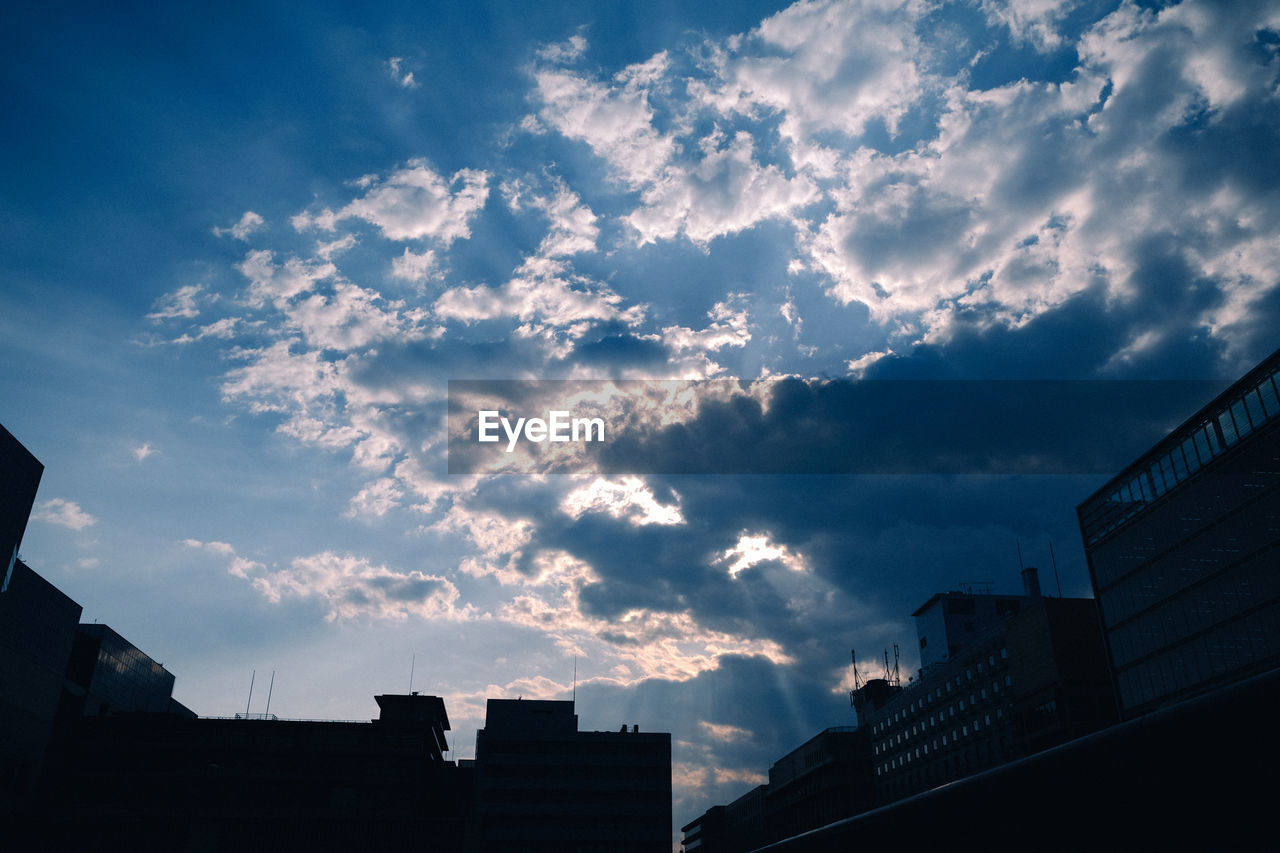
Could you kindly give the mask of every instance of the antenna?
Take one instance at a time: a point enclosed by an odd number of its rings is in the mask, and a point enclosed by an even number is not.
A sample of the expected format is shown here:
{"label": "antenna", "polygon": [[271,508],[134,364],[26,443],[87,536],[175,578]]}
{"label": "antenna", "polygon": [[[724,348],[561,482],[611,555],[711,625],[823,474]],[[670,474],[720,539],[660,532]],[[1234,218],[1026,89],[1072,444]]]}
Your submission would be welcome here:
{"label": "antenna", "polygon": [[1023,558],[1020,545],[1020,540],[1015,539],[1016,543],[1018,556],[1019,566],[1020,570],[1024,569]]}
{"label": "antenna", "polygon": [[574,659],[573,682],[573,687],[572,700],[575,704],[576,708],[576,688],[577,666],[577,657],[576,653]]}
{"label": "antenna", "polygon": [[251,675],[251,681],[248,698],[246,705],[246,710],[245,714],[247,719],[249,712],[254,684],[254,680],[256,677],[256,668]]}
{"label": "antenna", "polygon": [[409,692],[411,696],[413,693],[413,686],[414,674],[416,663],[416,652],[414,652],[411,659],[411,674],[409,684]]}
{"label": "antenna", "polygon": [[1062,593],[1059,574],[1053,547],[1052,540],[1049,540],[1049,546],[1051,555],[1051,559],[1054,571],[1056,584],[1058,591],[1058,597],[1062,598]]}
{"label": "antenna", "polygon": [[264,717],[268,717],[270,704],[273,689],[275,672],[273,669],[270,681],[268,699],[266,704],[266,708],[264,712]]}

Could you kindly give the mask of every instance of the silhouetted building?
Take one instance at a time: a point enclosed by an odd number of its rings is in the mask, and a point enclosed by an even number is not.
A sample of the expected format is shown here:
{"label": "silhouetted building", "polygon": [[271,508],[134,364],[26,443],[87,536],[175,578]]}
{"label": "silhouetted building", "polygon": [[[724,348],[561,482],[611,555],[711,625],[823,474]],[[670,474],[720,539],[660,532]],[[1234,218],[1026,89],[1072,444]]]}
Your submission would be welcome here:
{"label": "silhouetted building", "polygon": [[0,633],[0,817],[20,809],[43,764],[54,727],[67,662],[81,612],[81,607],[18,559],[19,548],[33,505],[44,466],[0,425]]}
{"label": "silhouetted building", "polygon": [[776,840],[798,834],[862,812],[875,806],[875,791],[870,740],[867,731],[844,726],[827,728],[773,764],[769,771],[769,782],[765,792],[766,840]]}
{"label": "silhouetted building", "polygon": [[485,727],[477,732],[475,766],[474,849],[515,853],[611,851],[618,853],[669,853],[671,845],[671,746],[669,733],[640,733],[637,726],[617,732],[579,732],[573,701],[489,699]]}
{"label": "silhouetted building", "polygon": [[1054,851],[1258,850],[1275,848],[1275,802],[1280,795],[1280,776],[1274,770],[1280,750],[1280,728],[1275,725],[1275,709],[1280,703],[1280,670],[1273,671],[1157,711],[827,827],[762,848],[760,853],[848,853],[852,851],[911,850]]}
{"label": "silhouetted building", "polygon": [[63,714],[101,716],[135,712],[194,714],[171,697],[176,678],[161,665],[105,624],[80,624],[67,666],[67,680]]}
{"label": "silhouetted building", "polygon": [[0,564],[4,572],[0,588],[7,587],[31,511],[43,471],[43,465],[10,433],[0,424],[0,485],[0,525]]}
{"label": "silhouetted building", "polygon": [[8,566],[6,581],[0,595],[0,784],[4,793],[0,798],[0,815],[22,808],[43,764],[54,730],[69,656],[75,640],[81,607],[18,559]]}
{"label": "silhouetted building", "polygon": [[1078,516],[1122,715],[1129,718],[1280,665],[1280,450],[1280,394],[1277,389],[1280,350],[1241,378],[1079,506]]}
{"label": "silhouetted building", "polygon": [[726,835],[727,845],[725,849],[731,853],[747,853],[759,846],[762,841],[767,838],[767,791],[768,787],[767,783],[755,787],[733,801],[726,806]]}
{"label": "silhouetted building", "polygon": [[752,789],[727,806],[715,806],[683,828],[685,853],[748,853],[764,844],[824,826],[835,821],[861,813],[875,805],[875,789],[869,737],[865,730],[841,726],[826,729],[776,761],[769,770],[769,782]]}
{"label": "silhouetted building", "polygon": [[423,849],[462,850],[466,812],[469,802],[468,775],[442,756],[449,722],[439,696],[375,696],[381,711],[378,720],[358,722],[291,720],[256,715],[252,718],[197,718],[171,713],[122,712],[81,718],[67,746],[62,770],[50,780],[40,807],[28,825],[31,833],[56,848],[89,841],[103,849],[160,850],[351,850],[392,844]]}
{"label": "silhouetted building", "polygon": [[721,853],[728,849],[726,816],[726,806],[716,805],[682,827],[682,853]]}
{"label": "silhouetted building", "polygon": [[972,596],[955,592],[935,596],[916,613],[921,640],[943,621],[929,616],[939,609],[965,616],[969,597],[1000,604],[1001,619],[987,621],[985,631],[969,633],[962,617],[959,621],[961,641],[951,641],[955,631],[947,631],[949,656],[922,669],[917,679],[897,693],[872,703],[857,690],[851,698],[858,709],[859,727],[868,731],[872,744],[877,803],[881,805],[955,780],[1105,727],[1117,719],[1093,600],[1041,597],[1033,568],[1024,573],[1026,596]]}

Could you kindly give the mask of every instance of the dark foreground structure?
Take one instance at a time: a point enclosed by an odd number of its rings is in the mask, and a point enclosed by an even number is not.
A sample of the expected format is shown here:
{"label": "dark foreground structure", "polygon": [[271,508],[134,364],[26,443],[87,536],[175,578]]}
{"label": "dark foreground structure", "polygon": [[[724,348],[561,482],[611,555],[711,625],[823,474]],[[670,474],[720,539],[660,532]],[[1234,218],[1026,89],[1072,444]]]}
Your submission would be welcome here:
{"label": "dark foreground structure", "polygon": [[1280,729],[1274,719],[1280,703],[1280,671],[1274,671],[969,778],[760,849],[772,853],[827,853],[879,850],[1026,850],[1044,851],[1251,850],[1274,849],[1277,842],[1275,807],[1280,798]]}
{"label": "dark foreground structure", "polygon": [[1078,507],[1079,522],[1101,616],[1121,713],[1127,719],[1280,665],[1280,350],[1262,362],[1124,470]]}
{"label": "dark foreground structure", "polygon": [[580,732],[573,701],[488,699],[485,728],[477,732],[475,798],[471,836],[474,849],[496,853],[669,853],[672,806],[671,767],[671,739],[669,733],[641,733],[637,724],[617,732]]}
{"label": "dark foreground structure", "polygon": [[345,851],[369,849],[583,853],[668,853],[671,827],[671,741],[668,733],[640,733],[638,724],[617,732],[579,732],[573,702],[489,700],[486,728],[477,737],[476,761],[447,758],[450,724],[442,698],[414,693],[375,696],[380,715],[372,721],[288,720],[265,713],[222,718],[200,717],[172,697],[175,675],[106,624],[78,624],[82,608],[17,557],[43,466],[0,426],[0,723],[0,851],[260,851]]}

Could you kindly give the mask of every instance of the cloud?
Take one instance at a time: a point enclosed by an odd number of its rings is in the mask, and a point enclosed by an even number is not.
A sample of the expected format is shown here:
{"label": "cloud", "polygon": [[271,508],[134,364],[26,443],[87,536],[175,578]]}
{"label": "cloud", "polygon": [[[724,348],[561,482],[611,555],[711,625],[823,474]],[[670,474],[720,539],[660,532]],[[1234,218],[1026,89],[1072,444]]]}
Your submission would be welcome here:
{"label": "cloud", "polygon": [[414,253],[407,246],[401,255],[393,259],[391,273],[394,277],[414,282],[422,282],[427,280],[439,271],[437,258],[434,251],[430,250],[420,253]]}
{"label": "cloud", "polygon": [[235,556],[235,549],[229,543],[217,541],[203,542],[199,540],[189,538],[183,540],[183,544],[188,547],[195,549],[203,550],[224,556]]}
{"label": "cloud", "polygon": [[397,506],[404,495],[404,491],[396,480],[391,478],[382,478],[367,486],[351,499],[347,513],[348,517],[368,516],[381,517]]}
{"label": "cloud", "polygon": [[201,294],[204,290],[204,285],[188,285],[166,295],[157,301],[154,311],[146,315],[148,319],[158,322],[173,319],[187,319],[196,317],[200,312],[197,303]]}
{"label": "cloud", "polygon": [[741,572],[763,562],[777,562],[793,572],[803,572],[808,570],[803,557],[786,547],[772,542],[768,534],[749,534],[743,531],[734,546],[726,550],[717,558],[716,563],[724,564],[730,577],[736,579]]}
{"label": "cloud", "polygon": [[250,580],[254,588],[273,604],[288,599],[316,599],[325,608],[327,621],[345,621],[359,618],[390,619],[463,620],[477,617],[472,605],[458,606],[460,595],[456,586],[445,578],[415,570],[407,572],[373,564],[365,558],[326,551],[318,554],[293,559],[289,568],[274,570],[259,566],[232,572]]}
{"label": "cloud", "polygon": [[48,523],[78,531],[97,523],[97,519],[85,511],[75,502],[60,498],[53,498],[37,505],[31,515],[31,519]]}
{"label": "cloud", "polygon": [[304,212],[293,216],[292,223],[298,231],[316,228],[332,232],[339,223],[349,219],[361,219],[377,227],[385,238],[395,241],[432,239],[443,245],[470,236],[470,222],[483,208],[488,195],[488,172],[472,169],[459,170],[447,180],[438,174],[422,159],[414,159],[383,181],[369,181],[367,192],[337,211],[325,208],[314,214]]}
{"label": "cloud", "polygon": [[266,228],[265,218],[253,211],[246,211],[235,224],[227,228],[214,227],[212,231],[217,236],[229,236],[243,241],[253,234]]}
{"label": "cloud", "polygon": [[624,299],[606,286],[574,272],[570,266],[562,261],[534,257],[526,260],[507,283],[497,288],[486,286],[450,288],[441,294],[433,307],[436,317],[469,323],[496,318],[513,318],[523,323],[536,322],[566,330],[575,337],[585,333],[596,323],[617,321],[629,325],[637,324],[644,314],[644,306],[623,307]]}
{"label": "cloud", "polygon": [[138,462],[141,462],[156,452],[152,447],[150,443],[145,443],[141,445],[133,448],[130,452],[134,455]]}
{"label": "cloud", "polygon": [[391,78],[399,85],[403,88],[410,89],[417,88],[420,84],[415,80],[413,72],[404,70],[404,59],[401,57],[393,57],[387,61],[387,69]]}
{"label": "cloud", "polygon": [[659,54],[646,63],[628,67],[610,83],[601,83],[562,68],[545,66],[533,70],[536,96],[541,105],[537,114],[541,120],[568,138],[585,142],[596,155],[607,161],[622,180],[636,188],[654,181],[677,151],[673,140],[653,127],[654,113],[649,104],[649,87],[667,65],[666,54]]}
{"label": "cloud", "polygon": [[698,724],[706,734],[718,741],[728,743],[751,738],[752,732],[742,727],[726,724],[715,724],[701,719]]}
{"label": "cloud", "polygon": [[663,525],[684,524],[685,520],[680,512],[678,500],[674,506],[659,503],[650,489],[640,477],[624,477],[614,481],[603,478],[596,478],[586,485],[577,488],[567,494],[561,502],[561,510],[570,517],[576,519],[589,512],[603,512],[614,518],[624,518],[633,524],[640,526],[652,524]]}

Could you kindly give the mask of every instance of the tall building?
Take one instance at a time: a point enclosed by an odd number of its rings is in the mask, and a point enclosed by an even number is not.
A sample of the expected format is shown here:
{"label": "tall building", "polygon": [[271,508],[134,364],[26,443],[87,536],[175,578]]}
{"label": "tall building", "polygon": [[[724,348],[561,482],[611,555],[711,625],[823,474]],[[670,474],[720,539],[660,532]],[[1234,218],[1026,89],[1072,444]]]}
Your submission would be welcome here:
{"label": "tall building", "polygon": [[1094,602],[1088,599],[1042,597],[1034,568],[1024,572],[1024,596],[994,596],[952,592],[935,595],[915,613],[922,650],[938,642],[948,653],[923,668],[917,678],[899,691],[880,678],[858,686],[851,695],[860,728],[869,732],[878,806],[945,784],[1105,727],[1116,719]]}
{"label": "tall building", "polygon": [[671,846],[671,742],[669,733],[641,733],[637,725],[618,732],[580,732],[572,701],[514,700],[489,699],[487,705],[485,727],[477,732],[475,763],[475,798],[472,836],[476,849],[512,853],[589,853],[669,853]]}
{"label": "tall building", "polygon": [[1278,350],[1219,395],[1081,504],[1078,516],[1121,714],[1130,718],[1280,665],[1280,390],[1277,386],[1280,357]]}
{"label": "tall building", "polygon": [[42,767],[53,731],[68,657],[74,641],[82,607],[24,564],[18,554],[44,466],[1,425],[0,428],[0,647],[0,817],[22,807]]}
{"label": "tall building", "polygon": [[0,485],[0,535],[0,565],[3,569],[3,579],[0,583],[0,589],[8,586],[43,471],[43,465],[10,433],[0,424]]}

